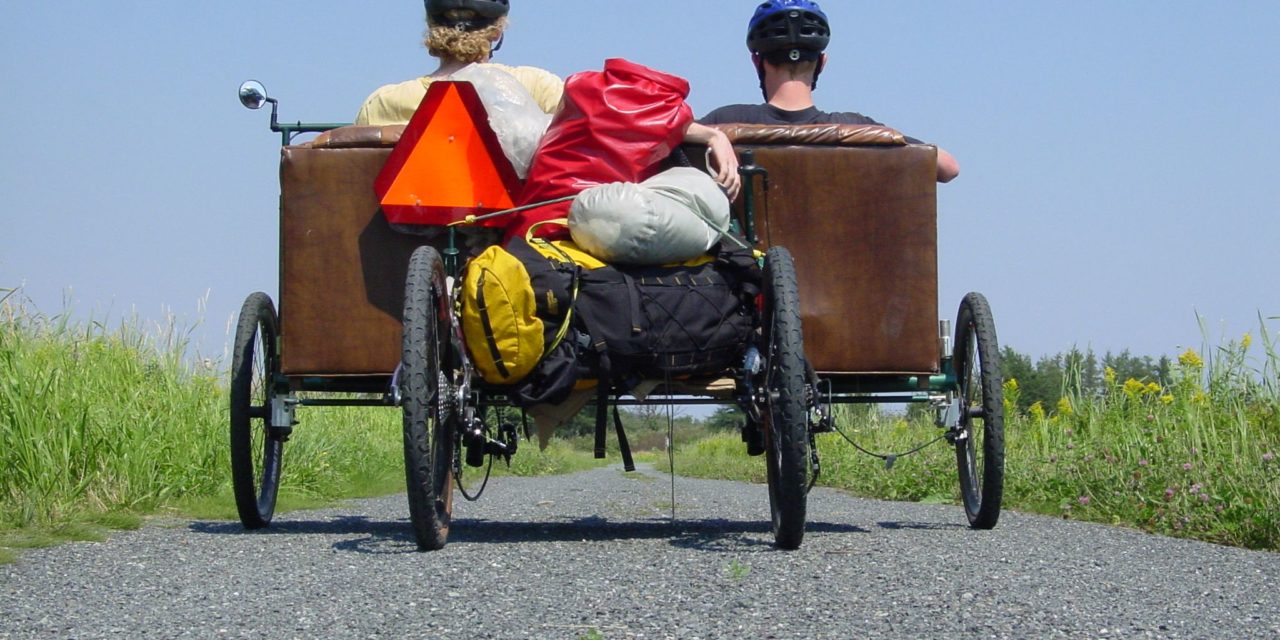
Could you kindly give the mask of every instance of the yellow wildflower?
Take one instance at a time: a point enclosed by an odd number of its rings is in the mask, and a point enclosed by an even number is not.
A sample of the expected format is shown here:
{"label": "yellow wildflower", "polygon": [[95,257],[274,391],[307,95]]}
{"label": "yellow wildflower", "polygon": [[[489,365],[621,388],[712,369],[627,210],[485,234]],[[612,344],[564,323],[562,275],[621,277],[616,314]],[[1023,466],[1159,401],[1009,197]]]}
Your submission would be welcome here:
{"label": "yellow wildflower", "polygon": [[1169,405],[1173,403],[1175,399],[1173,395],[1167,394],[1160,396],[1160,402],[1165,405]]}
{"label": "yellow wildflower", "polygon": [[1117,375],[1114,369],[1108,366],[1104,370],[1104,380],[1107,385],[1110,386],[1115,384]]}
{"label": "yellow wildflower", "polygon": [[1040,401],[1036,401],[1027,409],[1032,418],[1038,421],[1044,420],[1045,416],[1045,412]]}
{"label": "yellow wildflower", "polygon": [[1246,332],[1243,336],[1241,340],[1241,344],[1242,350],[1248,350],[1251,344],[1252,340],[1250,333]]}
{"label": "yellow wildflower", "polygon": [[1057,406],[1057,412],[1062,415],[1073,415],[1073,408],[1068,397],[1064,396],[1059,399]]}
{"label": "yellow wildflower", "polygon": [[1178,357],[1178,362],[1184,367],[1191,369],[1199,370],[1203,365],[1203,361],[1195,350],[1190,348]]}
{"label": "yellow wildflower", "polygon": [[1145,392],[1150,395],[1154,395],[1158,394],[1163,390],[1158,383],[1152,382],[1146,385]]}
{"label": "yellow wildflower", "polygon": [[1144,384],[1132,378],[1128,378],[1123,385],[1123,392],[1131,398],[1136,398],[1145,393],[1146,387]]}
{"label": "yellow wildflower", "polygon": [[1004,383],[1004,390],[1007,392],[1015,392],[1019,389],[1019,385],[1016,378],[1011,378]]}

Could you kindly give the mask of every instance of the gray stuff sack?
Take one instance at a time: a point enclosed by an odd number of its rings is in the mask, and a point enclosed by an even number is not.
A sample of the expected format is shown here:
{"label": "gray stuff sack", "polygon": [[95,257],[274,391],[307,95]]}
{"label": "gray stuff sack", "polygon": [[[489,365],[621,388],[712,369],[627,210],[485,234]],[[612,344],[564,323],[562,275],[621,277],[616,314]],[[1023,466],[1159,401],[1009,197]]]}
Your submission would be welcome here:
{"label": "gray stuff sack", "polygon": [[725,194],[709,175],[693,168],[677,167],[662,172],[641,183],[612,183],[589,188],[579,194],[570,208],[568,224],[573,240],[584,250],[607,263],[629,265],[663,265],[695,258],[705,253],[728,230],[730,222],[730,204]]}

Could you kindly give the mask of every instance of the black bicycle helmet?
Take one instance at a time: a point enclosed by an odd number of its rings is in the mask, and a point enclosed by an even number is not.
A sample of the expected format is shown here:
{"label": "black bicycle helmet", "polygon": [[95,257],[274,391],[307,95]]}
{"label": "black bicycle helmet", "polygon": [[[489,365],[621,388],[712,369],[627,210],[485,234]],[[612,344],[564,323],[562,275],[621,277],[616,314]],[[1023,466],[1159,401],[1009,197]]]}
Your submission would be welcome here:
{"label": "black bicycle helmet", "polygon": [[[446,26],[457,27],[470,31],[487,27],[508,14],[509,10],[509,0],[424,0],[427,16],[434,23]],[[474,16],[463,19],[449,16],[450,11],[472,11]]]}
{"label": "black bicycle helmet", "polygon": [[774,63],[792,62],[817,59],[830,42],[830,29],[827,17],[817,3],[810,0],[768,0],[758,6],[750,21],[747,36],[747,45],[749,49]]}

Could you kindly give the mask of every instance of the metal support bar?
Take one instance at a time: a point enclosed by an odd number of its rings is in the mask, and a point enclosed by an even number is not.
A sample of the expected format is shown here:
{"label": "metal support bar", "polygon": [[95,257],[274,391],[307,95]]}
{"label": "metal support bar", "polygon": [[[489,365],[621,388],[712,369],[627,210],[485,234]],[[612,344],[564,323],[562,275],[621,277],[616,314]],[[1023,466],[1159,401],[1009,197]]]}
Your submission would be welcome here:
{"label": "metal support bar", "polygon": [[272,122],[272,130],[281,133],[282,137],[282,146],[288,146],[296,135],[303,133],[319,133],[346,126],[351,123],[308,123],[296,122],[292,124],[277,124]]}
{"label": "metal support bar", "polygon": [[930,396],[926,394],[904,395],[867,395],[834,393],[828,397],[833,404],[873,404],[896,403],[922,403],[930,401]]}
{"label": "metal support bar", "polygon": [[449,226],[447,229],[447,246],[444,251],[443,259],[446,275],[455,279],[459,277],[459,259],[460,251],[457,247],[457,232],[455,227]]}
{"label": "metal support bar", "polygon": [[352,399],[330,398],[300,398],[297,403],[303,406],[328,407],[357,407],[380,406],[394,406],[394,402],[390,396],[385,396],[381,398],[360,398]]}
{"label": "metal support bar", "polygon": [[743,206],[745,227],[744,231],[747,242],[754,246],[759,243],[759,238],[756,232],[755,217],[754,184],[754,178],[758,175],[762,177],[763,190],[767,196],[769,185],[768,171],[755,164],[754,151],[749,149],[741,152],[740,157],[739,173],[744,182],[743,189]]}

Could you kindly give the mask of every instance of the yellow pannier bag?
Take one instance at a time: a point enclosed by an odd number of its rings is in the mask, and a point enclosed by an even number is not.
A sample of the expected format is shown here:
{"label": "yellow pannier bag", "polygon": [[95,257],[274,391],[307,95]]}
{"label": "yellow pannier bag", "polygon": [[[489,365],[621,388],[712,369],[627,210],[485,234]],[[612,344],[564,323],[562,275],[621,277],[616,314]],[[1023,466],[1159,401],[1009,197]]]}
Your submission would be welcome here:
{"label": "yellow pannier bag", "polygon": [[504,246],[492,246],[468,262],[463,275],[460,308],[465,345],[476,368],[486,382],[499,385],[513,385],[524,379],[550,351],[557,346],[569,330],[580,270],[597,268],[605,265],[569,242],[516,238]]}

